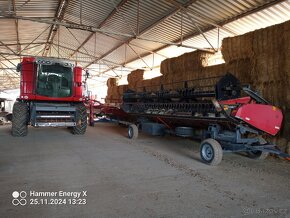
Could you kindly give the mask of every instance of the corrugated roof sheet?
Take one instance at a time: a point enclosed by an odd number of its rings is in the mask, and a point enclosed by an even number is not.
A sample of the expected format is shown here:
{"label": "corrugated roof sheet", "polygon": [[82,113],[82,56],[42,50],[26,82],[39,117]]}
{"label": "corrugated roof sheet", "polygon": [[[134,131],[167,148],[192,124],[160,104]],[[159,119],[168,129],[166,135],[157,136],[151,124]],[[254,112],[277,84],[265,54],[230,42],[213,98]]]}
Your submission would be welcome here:
{"label": "corrugated roof sheet", "polygon": [[[167,1],[153,0],[140,0],[138,13],[138,0],[112,0],[105,1],[75,0],[70,0],[62,21],[70,23],[99,27],[103,30],[108,30],[133,35],[138,32],[137,27],[141,36],[154,41],[163,41],[163,43],[143,40],[132,37],[99,33],[93,34],[88,31],[59,27],[55,35],[50,49],[46,55],[74,59],[80,64],[93,69],[98,68],[97,73],[108,71],[104,75],[104,79],[109,75],[117,75],[109,69],[114,69],[120,75],[129,73],[119,66],[125,64],[130,68],[150,67],[155,69],[164,58],[176,56],[194,49],[178,47],[170,45],[165,48],[167,42],[179,43],[181,39],[181,28],[183,35],[183,45],[202,48],[210,48],[209,44],[196,28],[195,24],[204,31],[205,36],[212,46],[217,47],[221,45],[221,40],[225,37],[243,33],[282,22],[290,19],[290,0],[283,1],[279,0],[223,0],[219,1],[213,0],[181,0],[175,1],[185,6],[189,5],[186,13]],[[21,47],[23,55],[42,55],[45,49],[45,45],[51,28],[50,24],[18,19],[18,36]],[[35,0],[31,1],[23,0],[15,0],[15,13],[12,1],[0,1],[1,14],[42,18],[53,20],[59,5],[64,0]],[[16,24],[14,20],[0,18],[0,41],[9,45],[9,49],[0,43],[1,61],[8,65],[12,64],[5,59],[11,59],[11,63],[17,63],[19,59],[12,55],[6,55],[13,51],[17,52],[17,41]],[[137,25],[137,16],[139,12],[139,21]],[[153,55],[152,51],[160,50]],[[127,43],[132,47],[134,51],[129,47]],[[218,36],[218,25],[220,27]],[[143,60],[138,58],[143,56]],[[266,5],[270,6],[264,9]],[[192,18],[190,20],[187,14]]]}

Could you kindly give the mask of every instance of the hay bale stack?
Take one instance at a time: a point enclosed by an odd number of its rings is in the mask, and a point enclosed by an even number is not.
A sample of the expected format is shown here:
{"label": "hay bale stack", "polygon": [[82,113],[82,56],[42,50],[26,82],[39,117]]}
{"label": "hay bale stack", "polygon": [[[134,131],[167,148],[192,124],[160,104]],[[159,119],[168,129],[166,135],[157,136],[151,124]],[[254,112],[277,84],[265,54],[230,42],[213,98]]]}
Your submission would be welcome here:
{"label": "hay bale stack", "polygon": [[245,58],[247,59],[241,59],[235,60],[225,64],[225,71],[223,72],[227,72],[231,73],[237,77],[242,83],[246,83],[253,84],[256,78],[255,77],[253,74],[253,63],[251,59],[249,58]]}
{"label": "hay bale stack", "polygon": [[[208,65],[208,58],[212,56],[213,54],[209,52],[201,51],[197,50],[189,53],[186,53],[178,57],[167,59],[161,62],[160,70],[161,74],[165,76],[171,74],[175,76],[179,76],[183,76],[183,72],[193,71],[197,71],[204,67]],[[183,77],[181,77],[181,80],[184,80]]]}
{"label": "hay bale stack", "polygon": [[223,57],[226,63],[230,62],[234,60],[243,59],[251,57],[253,54],[253,43],[252,45],[253,37],[253,32],[250,32],[243,35],[238,36],[234,37],[230,37],[223,39],[222,43],[222,47],[221,49]]}
{"label": "hay bale stack", "polygon": [[[256,88],[260,90],[262,95],[275,103],[280,107],[285,106],[290,107],[289,85],[290,77],[290,65],[288,55],[290,52],[290,35],[290,21],[287,22],[251,32],[243,35],[224,39],[222,47],[222,53],[226,62],[227,67],[227,71],[234,73],[243,83],[249,83]],[[281,92],[281,90],[285,90],[285,92]],[[280,90],[280,93],[276,90]]]}
{"label": "hay bale stack", "polygon": [[136,81],[138,82],[134,83],[134,87],[133,90],[138,92],[142,92],[143,90],[143,80],[139,80],[141,81]]}
{"label": "hay bale stack", "polygon": [[272,51],[276,51],[281,49],[283,45],[283,39],[284,27],[285,23],[281,23],[283,24],[274,25],[270,27],[257,30],[253,32],[253,38],[252,45],[253,43],[253,48],[252,48],[255,55],[263,54],[264,53],[268,53]]}
{"label": "hay bale stack", "polygon": [[[285,91],[287,94],[286,101],[288,104],[287,103],[287,107],[290,111],[290,57],[290,23],[289,21],[284,23],[284,29],[283,38],[284,44],[283,46],[284,50],[283,54],[284,52],[284,70],[286,78],[287,83],[285,87],[287,87]],[[290,115],[289,116],[290,118]]]}
{"label": "hay bale stack", "polygon": [[133,71],[129,74],[128,74],[127,78],[128,84],[129,89],[136,90],[138,81],[140,85],[140,81],[142,81],[143,80],[144,70],[140,69],[138,69]]}
{"label": "hay bale stack", "polygon": [[109,78],[107,81],[107,85],[108,87],[107,91],[107,95],[105,99],[105,103],[120,103],[122,100],[123,93],[128,89],[128,85],[123,85],[117,86],[118,82],[116,78]]}
{"label": "hay bale stack", "polygon": [[164,89],[179,89],[184,87],[184,81],[192,80],[198,78],[200,72],[204,67],[208,66],[208,59],[213,56],[213,53],[202,51],[197,50],[192,52],[183,54],[183,55],[173,58],[167,59],[161,62],[160,72],[163,76],[161,83],[163,84]]}
{"label": "hay bale stack", "polygon": [[217,64],[219,65],[214,65],[206,67],[205,67],[201,70],[201,74],[196,75],[195,73],[197,79],[204,78],[206,78],[220,76],[224,75],[226,72],[226,65],[224,64]]}
{"label": "hay bale stack", "polygon": [[107,81],[107,87],[112,87],[117,86],[117,78],[109,78]]}
{"label": "hay bale stack", "polygon": [[151,87],[148,87],[149,91],[153,91],[152,92],[160,90],[161,84],[161,82],[163,78],[163,76],[159,76],[159,77],[152,78],[151,81]]}
{"label": "hay bale stack", "polygon": [[283,146],[280,139],[284,137],[289,141],[290,137],[290,61],[289,57],[290,53],[290,21],[286,22],[239,36],[223,39],[222,53],[226,62],[226,70],[236,75],[240,79],[242,83],[248,83],[250,84],[263,95],[263,97],[283,110],[284,118],[282,131],[280,135],[275,139],[279,146]]}
{"label": "hay bale stack", "polygon": [[162,84],[164,89],[167,90],[171,90],[172,88],[173,79],[173,75],[171,74],[165,74],[167,75],[163,75],[161,79],[161,84]]}
{"label": "hay bale stack", "polygon": [[105,102],[108,103],[112,103],[115,98],[116,100],[119,96],[118,95],[117,82],[117,78],[109,78],[107,81],[107,87],[108,87],[107,91],[107,95],[105,99]]}
{"label": "hay bale stack", "polygon": [[111,86],[113,87],[108,87],[107,94],[105,102],[108,103],[115,103],[119,102],[120,98],[120,96],[118,90],[118,86]]}
{"label": "hay bale stack", "polygon": [[150,91],[151,85],[152,87],[152,83],[151,79],[147,79],[149,80],[143,80],[143,84],[142,84],[145,89],[146,87],[146,90]]}
{"label": "hay bale stack", "polygon": [[151,79],[147,79],[149,80],[141,80],[137,82],[136,87],[136,91],[141,92],[145,91],[144,90],[148,91],[152,91],[150,89],[152,85],[151,86],[151,82],[152,84]]}
{"label": "hay bale stack", "polygon": [[128,89],[128,85],[119,85],[118,88],[118,94],[120,97],[121,99],[123,97],[123,93],[127,91]]}
{"label": "hay bale stack", "polygon": [[286,23],[283,23],[266,28],[258,30],[241,35],[233,37],[224,38],[222,42],[222,49],[221,49],[223,57],[226,63],[237,60],[242,59],[246,59],[248,58],[255,59],[257,55],[264,54],[271,54],[272,51],[277,51],[283,47],[283,39],[284,27]]}
{"label": "hay bale stack", "polygon": [[255,31],[254,30],[253,45],[253,50],[256,56],[252,58],[254,63],[254,67],[253,72],[254,77],[253,84],[255,84],[256,88],[261,91],[262,95],[271,102],[276,105],[285,110],[290,108],[290,102],[286,99],[290,99],[289,92],[289,76],[287,75],[289,71],[289,67],[287,67],[288,56],[287,55],[290,35],[289,27],[290,23],[289,21],[284,23]]}

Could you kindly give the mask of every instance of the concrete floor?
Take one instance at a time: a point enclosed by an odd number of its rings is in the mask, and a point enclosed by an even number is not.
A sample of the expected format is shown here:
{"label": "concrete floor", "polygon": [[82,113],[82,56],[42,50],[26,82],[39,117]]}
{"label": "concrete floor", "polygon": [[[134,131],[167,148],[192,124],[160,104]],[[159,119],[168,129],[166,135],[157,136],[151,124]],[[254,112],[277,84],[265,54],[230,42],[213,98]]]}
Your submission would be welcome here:
{"label": "concrete floor", "polygon": [[[290,173],[289,162],[271,158],[261,162],[249,159],[241,155],[233,154],[226,154],[220,166],[214,167],[207,166],[200,161],[197,142],[168,136],[164,137],[152,137],[141,134],[138,140],[132,141],[126,138],[126,128],[111,124],[99,124],[94,127],[89,127],[85,136],[73,136],[66,129],[46,128],[30,128],[28,137],[21,138],[14,138],[10,136],[10,126],[0,127],[0,217],[255,217],[259,216],[276,217],[290,217]],[[54,205],[43,203],[39,205],[31,205],[30,202],[33,197],[27,196],[27,206],[12,206],[12,191],[43,191],[48,192],[69,191],[87,191],[86,201],[85,205],[74,205],[70,204]],[[51,201],[51,197],[42,197]]]}

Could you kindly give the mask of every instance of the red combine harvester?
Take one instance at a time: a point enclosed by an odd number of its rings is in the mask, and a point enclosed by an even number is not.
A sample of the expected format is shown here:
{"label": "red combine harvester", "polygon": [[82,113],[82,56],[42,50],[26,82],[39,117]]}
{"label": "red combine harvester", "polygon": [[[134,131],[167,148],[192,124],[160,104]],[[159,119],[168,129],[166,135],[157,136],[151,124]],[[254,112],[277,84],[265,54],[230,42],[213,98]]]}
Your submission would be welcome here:
{"label": "red combine harvester", "polygon": [[21,72],[20,96],[15,103],[13,108],[12,123],[12,136],[26,136],[28,131],[27,125],[29,124],[35,127],[44,127],[48,126],[53,127],[72,127],[72,134],[84,134],[87,126],[87,115],[82,90],[82,68],[75,65],[69,61],[52,58],[24,57],[21,63],[17,65],[17,70]]}
{"label": "red combine harvester", "polygon": [[203,161],[210,165],[218,165],[221,161],[224,152],[246,152],[251,158],[260,159],[264,159],[270,152],[286,158],[290,156],[280,151],[277,146],[266,141],[263,136],[268,135],[273,136],[277,135],[281,128],[283,117],[281,110],[273,106],[257,93],[251,90],[249,86],[242,86],[237,78],[229,73],[222,77],[205,78],[197,80],[180,82],[173,84],[166,88],[166,84],[159,87],[159,91],[147,91],[148,87],[143,87],[143,91],[139,92],[128,90],[123,96],[122,110],[127,113],[126,115],[111,109],[109,115],[117,118],[119,123],[128,124],[128,137],[134,139],[138,137],[138,131],[141,130],[152,135],[163,135],[167,133],[183,137],[202,139],[200,146],[200,154]]}

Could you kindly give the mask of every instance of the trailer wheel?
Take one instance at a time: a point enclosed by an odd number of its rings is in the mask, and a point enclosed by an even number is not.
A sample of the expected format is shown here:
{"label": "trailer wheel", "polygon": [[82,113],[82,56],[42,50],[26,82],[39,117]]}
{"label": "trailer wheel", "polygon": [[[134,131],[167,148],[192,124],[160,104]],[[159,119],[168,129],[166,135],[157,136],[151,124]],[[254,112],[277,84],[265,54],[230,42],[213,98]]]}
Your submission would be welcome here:
{"label": "trailer wheel", "polygon": [[268,152],[256,151],[250,151],[248,152],[247,153],[249,158],[258,160],[262,160],[266,159],[269,154]]}
{"label": "trailer wheel", "polygon": [[72,133],[76,135],[81,135],[85,134],[87,126],[87,113],[86,108],[84,104],[78,104],[76,108],[76,127],[75,125],[72,129]]}
{"label": "trailer wheel", "polygon": [[13,107],[12,120],[12,136],[22,137],[27,135],[28,129],[27,124],[28,126],[28,115],[29,117],[28,107],[26,103],[20,102],[15,102]]}
{"label": "trailer wheel", "polygon": [[203,141],[202,142],[200,146],[200,155],[203,161],[210,165],[215,166],[219,164],[222,160],[223,152],[222,148],[219,142],[213,139],[210,138]]}
{"label": "trailer wheel", "polygon": [[137,139],[138,135],[138,128],[135,124],[131,124],[130,126],[129,124],[128,131],[128,138],[131,139]]}

